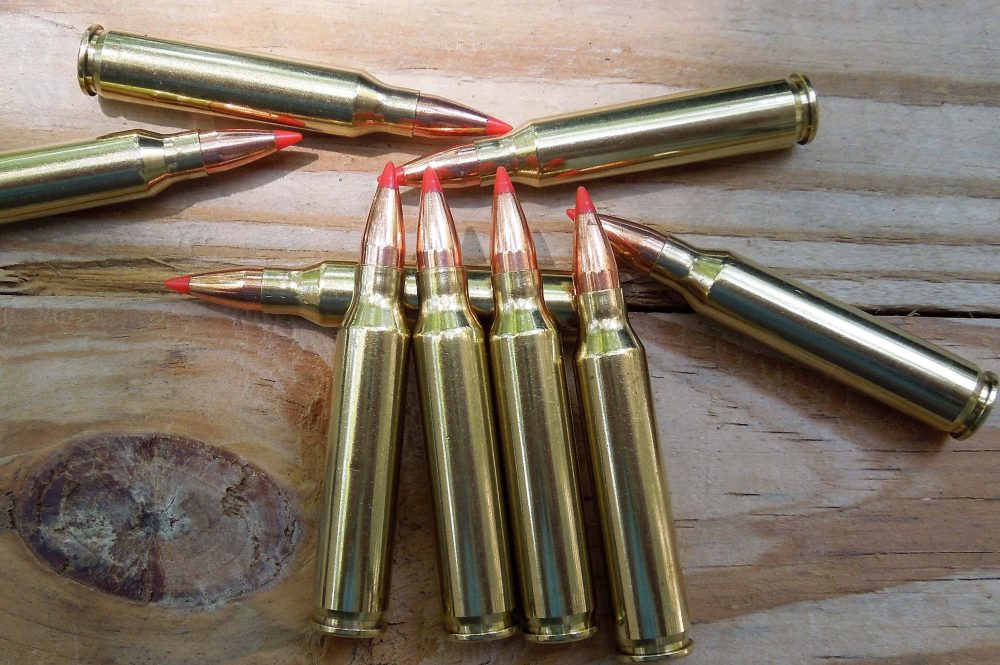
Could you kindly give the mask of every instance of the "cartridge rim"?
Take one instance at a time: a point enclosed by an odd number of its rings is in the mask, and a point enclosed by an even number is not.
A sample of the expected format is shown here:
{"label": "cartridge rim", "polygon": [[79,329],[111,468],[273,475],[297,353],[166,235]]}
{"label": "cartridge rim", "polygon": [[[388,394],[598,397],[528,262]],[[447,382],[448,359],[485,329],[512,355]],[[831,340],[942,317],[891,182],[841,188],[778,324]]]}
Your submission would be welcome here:
{"label": "cartridge rim", "polygon": [[955,439],[963,440],[972,436],[985,421],[992,411],[997,398],[1000,379],[997,374],[991,371],[986,371],[981,375],[980,383],[965,412],[960,416],[956,425],[951,434]]}
{"label": "cartridge rim", "polygon": [[622,651],[620,644],[617,659],[622,662],[655,662],[661,660],[687,656],[693,648],[693,641],[685,636],[682,640],[664,645],[654,642],[648,645],[631,647],[629,652]]}
{"label": "cartridge rim", "polygon": [[810,143],[815,137],[818,130],[819,118],[819,109],[816,91],[810,80],[806,75],[799,73],[794,73],[786,79],[793,92],[799,99],[799,118],[797,143],[803,145]]}
{"label": "cartridge rim", "polygon": [[524,635],[526,640],[538,643],[564,643],[582,640],[592,636],[598,632],[598,626],[594,623],[592,613],[588,613],[556,619],[530,619],[525,622]]}
{"label": "cartridge rim", "polygon": [[95,59],[98,55],[92,44],[92,40],[96,37],[100,37],[106,31],[101,24],[93,24],[86,29],[81,40],[78,52],[77,73],[79,86],[84,93],[90,96],[98,95],[94,75],[96,64]]}
{"label": "cartridge rim", "polygon": [[381,613],[376,614],[364,613],[347,613],[326,611],[326,613],[317,614],[312,617],[312,627],[321,633],[340,637],[363,638],[370,638],[380,635],[386,631],[381,619]]}
{"label": "cartridge rim", "polygon": [[460,642],[477,641],[491,641],[510,637],[519,631],[519,627],[513,620],[512,612],[504,612],[483,617],[465,618],[445,617],[449,640]]}

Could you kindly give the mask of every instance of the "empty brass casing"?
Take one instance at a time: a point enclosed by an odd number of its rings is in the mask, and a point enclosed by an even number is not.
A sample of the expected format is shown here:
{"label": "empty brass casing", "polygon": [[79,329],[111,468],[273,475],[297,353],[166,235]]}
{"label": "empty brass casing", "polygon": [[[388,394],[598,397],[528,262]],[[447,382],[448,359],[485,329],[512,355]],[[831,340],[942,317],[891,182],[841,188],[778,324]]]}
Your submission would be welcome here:
{"label": "empty brass casing", "polygon": [[563,642],[584,639],[598,630],[593,621],[593,596],[576,465],[560,338],[553,320],[541,298],[542,281],[538,270],[523,270],[493,275],[496,312],[490,333],[490,347],[498,420],[503,447],[514,548],[520,584],[521,610],[525,637],[536,642]]}
{"label": "empty brass casing", "polygon": [[[353,277],[356,263],[341,261],[328,261],[302,269],[266,269],[263,274],[261,295],[263,312],[300,316],[320,325],[330,327],[339,325],[353,295]],[[545,271],[542,275],[545,302],[556,323],[565,330],[575,329],[576,321],[572,276],[566,271]],[[494,300],[490,268],[466,268],[468,279],[468,297],[471,307],[477,315],[487,320],[493,316]],[[416,271],[412,268],[406,268],[403,297],[405,305],[410,312],[416,312],[419,306]]]}
{"label": "empty brass casing", "polygon": [[396,491],[400,452],[400,439],[409,332],[401,303],[402,275],[401,269],[363,265],[357,267],[356,294],[337,335],[334,355],[327,467],[319,526],[314,627],[321,632],[348,637],[372,637],[384,631],[383,614],[387,605]]}
{"label": "empty brass casing", "polygon": [[577,299],[581,326],[576,369],[602,531],[619,655],[627,660],[640,662],[687,654],[691,646],[682,571],[679,563],[665,471],[662,465],[645,352],[628,321],[622,291],[616,288],[582,293]]}
{"label": "empty brass casing", "polygon": [[731,252],[702,250],[638,224],[612,217],[600,216],[616,250],[621,251],[619,238],[628,233],[643,240],[625,253],[645,267],[652,263],[650,276],[681,293],[695,311],[743,333],[898,410],[962,440],[972,435],[988,417],[996,400],[1000,381],[998,375],[931,343]]}
{"label": "empty brass casing", "polygon": [[376,131],[412,137],[415,132],[415,121],[420,95],[418,91],[389,86],[362,72],[285,60],[267,56],[110,30],[94,24],[83,36],[78,59],[78,80],[84,93],[113,99],[226,116],[343,136],[356,136]]}
{"label": "empty brass casing", "polygon": [[497,446],[495,438],[484,332],[468,304],[464,269],[454,267],[419,270],[420,311],[412,339],[419,383],[436,521],[445,627],[453,639],[463,641],[500,639],[518,631],[513,614],[515,605],[510,566]]}
{"label": "empty brass casing", "polygon": [[818,128],[818,105],[813,87],[803,74],[793,74],[784,79],[695,91],[555,116],[532,121],[502,136],[482,139],[413,160],[402,167],[407,184],[417,184],[425,168],[434,168],[444,188],[493,184],[498,165],[505,167],[512,180],[535,186],[546,186],[792,147],[812,140]]}
{"label": "empty brass casing", "polygon": [[120,132],[81,142],[10,152],[0,155],[0,224],[153,196],[175,181],[207,176],[198,132],[192,131],[168,135],[139,130]]}

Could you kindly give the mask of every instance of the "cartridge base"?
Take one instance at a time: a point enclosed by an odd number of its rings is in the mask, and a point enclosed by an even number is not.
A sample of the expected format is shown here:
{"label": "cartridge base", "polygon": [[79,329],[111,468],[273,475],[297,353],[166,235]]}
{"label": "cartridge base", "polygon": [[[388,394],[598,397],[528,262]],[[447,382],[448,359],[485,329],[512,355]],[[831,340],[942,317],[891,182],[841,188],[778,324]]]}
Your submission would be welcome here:
{"label": "cartridge base", "polygon": [[672,636],[659,640],[651,640],[634,643],[628,646],[619,643],[617,657],[620,662],[654,662],[671,658],[678,658],[688,655],[693,647],[693,642],[686,634],[682,634],[680,639],[671,642],[667,641],[677,636]]}
{"label": "cartridge base", "polygon": [[952,437],[961,440],[967,439],[979,428],[989,415],[996,401],[1000,379],[997,374],[991,371],[982,372],[977,389],[959,422],[951,432]]}
{"label": "cartridge base", "polygon": [[550,618],[527,618],[524,624],[523,633],[526,640],[539,643],[559,643],[583,640],[597,633],[599,627],[594,623],[592,613],[589,612],[568,617]]}
{"label": "cartridge base", "polygon": [[357,638],[371,638],[382,634],[385,629],[382,619],[382,613],[367,613],[339,612],[327,610],[315,613],[312,618],[312,627],[320,633],[342,637]]}
{"label": "cartridge base", "polygon": [[448,638],[454,641],[491,641],[509,637],[517,633],[519,629],[513,618],[513,612],[505,612],[481,617],[445,617],[445,629],[448,633]]}

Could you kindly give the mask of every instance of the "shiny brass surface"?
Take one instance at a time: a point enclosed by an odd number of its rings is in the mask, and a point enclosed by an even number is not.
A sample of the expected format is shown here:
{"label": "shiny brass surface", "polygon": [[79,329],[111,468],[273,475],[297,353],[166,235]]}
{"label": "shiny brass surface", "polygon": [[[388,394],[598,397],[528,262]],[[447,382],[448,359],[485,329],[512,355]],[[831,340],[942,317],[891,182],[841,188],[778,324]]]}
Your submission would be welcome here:
{"label": "shiny brass surface", "polygon": [[575,455],[560,338],[555,324],[541,299],[541,279],[537,270],[524,270],[493,275],[496,313],[489,336],[494,392],[506,474],[506,482],[525,638],[538,642],[567,642],[586,638],[598,631],[593,619],[594,602]]}
{"label": "shiny brass surface", "polygon": [[334,355],[327,469],[321,514],[316,565],[316,601],[312,625],[321,632],[348,637],[370,638],[384,631],[383,616],[387,603],[400,449],[400,439],[409,332],[400,301],[402,270],[362,264],[357,270],[357,293],[337,336]]}
{"label": "shiny brass surface", "polygon": [[508,551],[505,515],[491,401],[484,332],[467,302],[465,272],[460,268],[442,268],[419,271],[420,311],[412,338],[420,391],[436,521],[445,628],[452,639],[462,641],[501,639],[518,631],[514,616],[515,601]]}
{"label": "shiny brass surface", "polygon": [[373,132],[426,137],[483,135],[482,130],[463,126],[467,120],[485,125],[487,117],[458,104],[406,89],[389,86],[362,72],[274,58],[268,56],[110,30],[94,24],[83,35],[78,58],[78,80],[84,93],[125,101],[214,114],[343,136],[356,136]]}
{"label": "shiny brass surface", "polygon": [[[263,312],[300,316],[320,325],[332,327],[339,325],[353,295],[353,276],[357,263],[343,261],[328,261],[302,269],[265,269],[263,273],[261,295]],[[545,302],[556,323],[567,332],[576,328],[576,318],[572,278],[567,271],[546,271],[542,273]],[[494,308],[494,299],[490,268],[470,266],[467,270],[468,280],[468,296],[472,309],[482,320],[491,321]],[[416,271],[410,267],[405,270],[403,299],[406,307],[413,314],[419,306]]]}
{"label": "shiny brass surface", "polygon": [[792,358],[959,439],[970,437],[987,418],[997,398],[998,376],[946,350],[846,304],[730,252],[703,250],[635,223],[601,215],[603,225],[616,250],[624,244],[621,238],[640,239],[623,248],[623,255],[633,263],[650,271],[652,277],[682,294],[695,311],[746,334]]}
{"label": "shiny brass surface", "polygon": [[81,142],[0,153],[0,224],[153,196],[174,182],[207,175],[199,138],[199,133],[195,131],[166,135],[140,130],[120,132]]}
{"label": "shiny brass surface", "polygon": [[644,349],[628,322],[622,292],[618,288],[584,293],[577,297],[580,320],[580,341],[575,360],[578,386],[586,430],[606,558],[618,649],[621,659],[642,663],[689,653],[691,646],[682,572],[679,562],[665,470],[662,461]]}
{"label": "shiny brass surface", "polygon": [[413,160],[401,168],[407,184],[418,184],[425,167],[435,168],[443,187],[493,184],[497,167],[504,166],[513,180],[538,187],[786,148],[810,142],[818,129],[818,105],[815,92],[807,77],[792,73],[788,78],[684,93],[540,119],[527,124],[501,137],[487,138]]}

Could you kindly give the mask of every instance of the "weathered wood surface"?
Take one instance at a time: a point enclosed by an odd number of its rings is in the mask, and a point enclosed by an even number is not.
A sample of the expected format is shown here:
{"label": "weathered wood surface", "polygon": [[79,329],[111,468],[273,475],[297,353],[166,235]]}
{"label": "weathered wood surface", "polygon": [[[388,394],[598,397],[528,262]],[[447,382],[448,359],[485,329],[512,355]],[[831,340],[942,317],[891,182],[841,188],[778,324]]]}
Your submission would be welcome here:
{"label": "weathered wood surface", "polygon": [[[161,280],[178,273],[239,264],[297,265],[354,255],[375,174],[386,159],[405,160],[435,146],[376,137],[359,141],[310,136],[304,145],[234,173],[179,186],[152,200],[0,227],[0,344],[0,663],[167,663],[570,663],[611,661],[611,631],[579,644],[546,649],[515,639],[489,645],[454,645],[441,640],[429,496],[416,399],[410,386],[389,632],[374,642],[317,641],[307,631],[318,484],[322,474],[332,333],[298,320],[237,314],[163,293]],[[820,91],[822,120],[815,143],[782,153],[594,182],[591,191],[602,209],[676,231],[695,244],[733,249],[873,311],[922,315],[892,320],[994,370],[1000,366],[1000,71],[996,67],[1000,21],[994,3],[836,4],[795,9],[782,2],[591,3],[494,7],[449,1],[425,16],[413,3],[305,2],[296,6],[153,1],[132,7],[47,1],[0,6],[5,43],[0,149],[73,139],[139,126],[159,130],[233,125],[231,121],[85,98],[75,83],[76,44],[88,23],[366,68],[385,80],[465,100],[516,124],[536,116],[678,90],[805,71]],[[633,316],[649,354],[698,644],[689,663],[770,662],[983,663],[1000,654],[1000,519],[995,478],[1000,471],[1000,426],[991,423],[969,442],[954,442],[690,313],[661,291],[637,284],[635,298],[653,312]],[[545,263],[566,267],[572,237],[562,211],[573,199],[568,187],[520,191]],[[486,191],[449,194],[470,262],[483,257],[490,214]],[[597,570],[601,619],[608,624],[602,569]],[[406,194],[406,213],[414,220],[416,193]]]}

